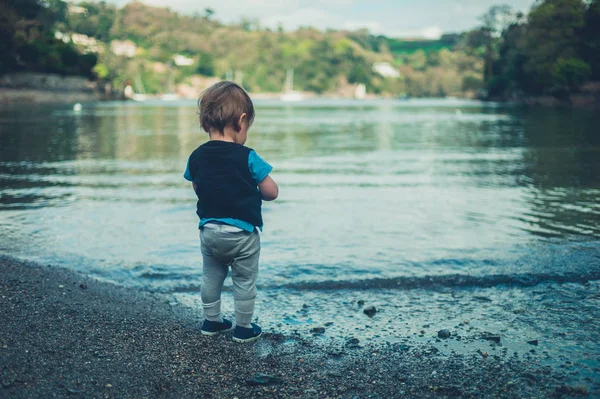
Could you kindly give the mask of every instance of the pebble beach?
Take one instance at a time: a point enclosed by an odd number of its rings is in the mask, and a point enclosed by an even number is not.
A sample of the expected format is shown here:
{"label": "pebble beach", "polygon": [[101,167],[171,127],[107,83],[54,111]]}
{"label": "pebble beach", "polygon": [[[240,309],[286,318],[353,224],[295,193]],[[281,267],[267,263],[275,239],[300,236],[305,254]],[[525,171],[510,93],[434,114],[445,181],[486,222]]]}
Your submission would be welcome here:
{"label": "pebble beach", "polygon": [[[481,398],[500,398],[597,397],[600,393],[598,385],[576,383],[568,369],[545,366],[526,356],[501,356],[483,351],[473,354],[448,354],[427,343],[409,338],[402,345],[363,340],[359,335],[351,339],[316,339],[324,330],[314,328],[314,337],[268,330],[259,341],[243,345],[232,342],[230,332],[214,337],[204,337],[199,332],[201,317],[197,312],[174,301],[172,296],[122,287],[95,279],[85,274],[49,265],[40,265],[4,256],[0,258],[0,368],[0,398],[199,398],[393,398],[397,397],[430,398],[466,397]],[[500,344],[498,336],[481,337],[492,345]],[[448,331],[439,330],[437,340],[450,339]],[[367,307],[365,313],[373,311]]]}

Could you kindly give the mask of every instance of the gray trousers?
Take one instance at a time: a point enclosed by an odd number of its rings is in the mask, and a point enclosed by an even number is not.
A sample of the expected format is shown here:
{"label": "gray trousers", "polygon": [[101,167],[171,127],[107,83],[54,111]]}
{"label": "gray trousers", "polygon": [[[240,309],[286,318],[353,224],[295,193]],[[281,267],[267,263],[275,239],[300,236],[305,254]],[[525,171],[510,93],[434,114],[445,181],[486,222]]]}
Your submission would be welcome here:
{"label": "gray trousers", "polygon": [[203,257],[203,275],[201,291],[202,304],[205,317],[209,320],[216,321],[221,321],[221,293],[224,281],[231,266],[236,325],[249,327],[254,311],[260,250],[260,236],[257,230],[251,233],[227,225],[215,224],[203,226],[200,231],[201,249]]}

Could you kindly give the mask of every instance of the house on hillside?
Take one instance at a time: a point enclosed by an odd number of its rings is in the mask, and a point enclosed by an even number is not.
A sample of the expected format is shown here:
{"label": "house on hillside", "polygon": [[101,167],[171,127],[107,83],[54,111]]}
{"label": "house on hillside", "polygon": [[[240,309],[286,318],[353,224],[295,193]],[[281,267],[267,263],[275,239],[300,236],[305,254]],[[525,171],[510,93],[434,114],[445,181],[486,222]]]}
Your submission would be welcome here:
{"label": "house on hillside", "polygon": [[86,15],[88,14],[88,10],[86,8],[72,4],[68,4],[68,13],[71,14],[81,14]]}
{"label": "house on hillside", "polygon": [[116,55],[123,56],[130,58],[134,57],[136,53],[137,47],[132,41],[128,40],[123,41],[117,40],[113,40],[110,44],[110,51]]}
{"label": "house on hillside", "polygon": [[175,65],[180,66],[190,66],[194,64],[194,59],[180,54],[174,54],[173,58]]}
{"label": "house on hillside", "polygon": [[375,72],[384,77],[396,79],[400,77],[400,72],[389,63],[387,62],[377,62],[375,63],[374,63],[372,68],[374,72]]}
{"label": "house on hillside", "polygon": [[70,36],[67,34],[59,31],[55,31],[55,37],[58,41],[59,40],[63,41],[63,43],[69,43],[71,40]]}
{"label": "house on hillside", "polygon": [[89,52],[98,53],[102,51],[96,39],[87,35],[75,33],[71,35],[71,39],[73,43],[84,48],[84,52],[89,53]]}

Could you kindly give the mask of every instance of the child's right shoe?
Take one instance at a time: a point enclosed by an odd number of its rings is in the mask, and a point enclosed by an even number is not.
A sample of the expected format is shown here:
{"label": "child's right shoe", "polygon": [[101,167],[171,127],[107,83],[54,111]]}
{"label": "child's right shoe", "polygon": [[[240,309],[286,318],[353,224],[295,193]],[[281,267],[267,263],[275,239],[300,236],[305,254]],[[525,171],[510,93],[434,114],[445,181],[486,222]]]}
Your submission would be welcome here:
{"label": "child's right shoe", "polygon": [[218,334],[231,329],[232,325],[231,321],[225,319],[221,322],[212,321],[205,319],[201,328],[201,334],[204,335],[210,336]]}
{"label": "child's right shoe", "polygon": [[251,322],[251,328],[247,328],[240,326],[236,326],[234,330],[233,337],[233,341],[241,343],[251,342],[257,340],[262,334],[262,329],[257,325]]}

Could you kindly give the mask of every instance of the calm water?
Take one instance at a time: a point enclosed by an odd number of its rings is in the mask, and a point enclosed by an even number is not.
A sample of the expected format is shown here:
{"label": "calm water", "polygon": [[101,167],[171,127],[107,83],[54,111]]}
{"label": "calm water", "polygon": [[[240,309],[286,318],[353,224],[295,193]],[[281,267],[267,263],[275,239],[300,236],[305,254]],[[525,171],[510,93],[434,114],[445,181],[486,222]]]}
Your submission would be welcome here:
{"label": "calm water", "polygon": [[[347,281],[408,276],[441,276],[458,273],[481,276],[520,273],[543,275],[570,272],[593,275],[600,272],[597,239],[600,235],[600,116],[586,111],[554,110],[527,110],[462,101],[418,101],[336,102],[331,101],[294,104],[259,102],[248,144],[275,166],[273,176],[281,186],[280,200],[265,204],[261,286],[287,286],[302,282]],[[120,282],[168,291],[196,291],[201,270],[193,192],[182,176],[189,153],[207,139],[197,124],[195,104],[191,103],[114,103],[87,105],[78,114],[67,107],[3,110],[0,114],[0,251],[19,256],[63,264]]]}
{"label": "calm water", "polygon": [[[332,334],[344,334],[344,325],[358,319],[357,335],[390,338],[412,335],[431,323],[431,333],[469,318],[473,327],[504,333],[503,344],[519,350],[525,338],[546,340],[548,350],[598,367],[600,247],[600,114],[582,110],[530,109],[462,101],[432,100],[428,101],[328,101],[297,103],[257,102],[257,118],[247,142],[276,168],[272,175],[280,186],[280,199],[264,205],[264,229],[259,280],[262,309],[258,317],[271,328],[309,327],[333,320]],[[0,114],[0,253],[70,267],[121,284],[172,293],[180,300],[197,306],[201,267],[194,192],[182,176],[189,153],[208,138],[199,130],[194,102],[166,103],[109,103],[85,105],[80,113],[68,106],[1,109]],[[361,298],[380,307],[379,322],[391,327],[375,335],[354,301]]]}

